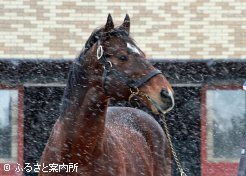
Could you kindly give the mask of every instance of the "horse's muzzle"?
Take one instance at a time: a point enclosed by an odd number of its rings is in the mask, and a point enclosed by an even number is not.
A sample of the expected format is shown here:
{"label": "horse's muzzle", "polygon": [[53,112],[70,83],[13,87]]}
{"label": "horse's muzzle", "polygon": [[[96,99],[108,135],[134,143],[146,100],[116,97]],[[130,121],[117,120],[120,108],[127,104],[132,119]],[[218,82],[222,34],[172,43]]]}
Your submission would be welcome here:
{"label": "horse's muzzle", "polygon": [[172,109],[174,105],[174,96],[171,90],[167,89],[162,89],[160,93],[161,99],[163,103],[164,104],[160,107],[165,111],[166,110],[168,110],[168,111]]}

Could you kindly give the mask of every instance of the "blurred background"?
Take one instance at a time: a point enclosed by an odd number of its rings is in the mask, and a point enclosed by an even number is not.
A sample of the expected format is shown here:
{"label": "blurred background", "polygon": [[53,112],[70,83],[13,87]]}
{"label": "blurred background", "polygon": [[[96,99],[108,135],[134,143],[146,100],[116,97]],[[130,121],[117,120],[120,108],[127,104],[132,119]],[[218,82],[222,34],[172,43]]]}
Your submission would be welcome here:
{"label": "blurred background", "polygon": [[[236,174],[240,155],[240,140],[245,131],[246,103],[246,92],[242,88],[246,78],[246,2],[242,0],[185,0],[170,1],[166,0],[121,1],[101,0],[59,0],[55,1],[43,0],[0,0],[0,175],[15,175],[21,173],[4,171],[4,164],[10,163],[12,171],[19,163],[24,168],[28,162],[33,166],[38,162],[52,127],[59,114],[60,102],[66,82],[66,77],[73,59],[77,57],[91,33],[96,28],[105,24],[108,13],[112,14],[114,23],[120,25],[127,12],[131,19],[131,36],[135,39],[138,46],[145,52],[147,57],[157,68],[161,70],[174,87],[176,104],[175,108],[168,116],[168,123],[177,153],[188,175],[200,176],[230,176]],[[172,175],[179,175],[174,161],[172,167]],[[36,175],[38,173],[28,172],[24,169],[23,174],[28,175]]]}

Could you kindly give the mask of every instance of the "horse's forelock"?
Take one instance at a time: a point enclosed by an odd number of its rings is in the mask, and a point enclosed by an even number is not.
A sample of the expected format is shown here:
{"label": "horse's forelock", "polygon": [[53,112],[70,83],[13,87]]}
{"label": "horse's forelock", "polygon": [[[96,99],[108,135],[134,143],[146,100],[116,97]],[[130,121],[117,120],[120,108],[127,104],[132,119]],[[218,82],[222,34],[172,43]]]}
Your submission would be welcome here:
{"label": "horse's forelock", "polygon": [[127,31],[122,29],[123,28],[117,27],[115,28],[111,31],[110,32],[111,35],[119,37],[129,37],[129,35]]}
{"label": "horse's forelock", "polygon": [[84,47],[79,56],[78,59],[80,62],[84,57],[84,56],[91,48],[98,40],[107,40],[108,37],[117,37],[129,40],[135,43],[135,41],[130,37],[128,32],[127,31],[123,29],[119,26],[107,32],[104,31],[104,27],[98,28],[97,28],[92,32],[90,36],[86,42]]}

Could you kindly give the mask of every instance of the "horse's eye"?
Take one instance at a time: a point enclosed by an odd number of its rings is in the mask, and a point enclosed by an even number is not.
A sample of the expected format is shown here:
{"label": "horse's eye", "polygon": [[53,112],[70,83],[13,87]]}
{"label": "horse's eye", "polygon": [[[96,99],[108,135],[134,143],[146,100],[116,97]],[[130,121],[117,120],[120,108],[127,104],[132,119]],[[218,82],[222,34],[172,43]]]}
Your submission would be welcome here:
{"label": "horse's eye", "polygon": [[128,57],[123,55],[124,56],[120,56],[119,59],[119,60],[123,61],[127,61],[128,59]]}

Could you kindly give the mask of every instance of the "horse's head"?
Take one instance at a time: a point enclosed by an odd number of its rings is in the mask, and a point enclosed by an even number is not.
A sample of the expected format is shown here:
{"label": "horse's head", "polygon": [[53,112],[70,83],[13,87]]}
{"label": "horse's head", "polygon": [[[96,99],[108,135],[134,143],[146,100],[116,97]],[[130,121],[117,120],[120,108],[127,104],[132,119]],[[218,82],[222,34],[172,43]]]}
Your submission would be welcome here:
{"label": "horse's head", "polygon": [[173,91],[170,84],[160,71],[153,67],[151,63],[145,58],[145,55],[129,35],[130,29],[130,20],[127,14],[122,25],[115,28],[111,15],[109,15],[105,26],[91,34],[92,43],[86,43],[90,49],[90,54],[97,63],[94,69],[93,78],[99,78],[102,86],[106,94],[110,97],[119,100],[129,100],[130,102],[137,98],[142,103],[155,113],[166,112],[173,108],[174,104]]}

